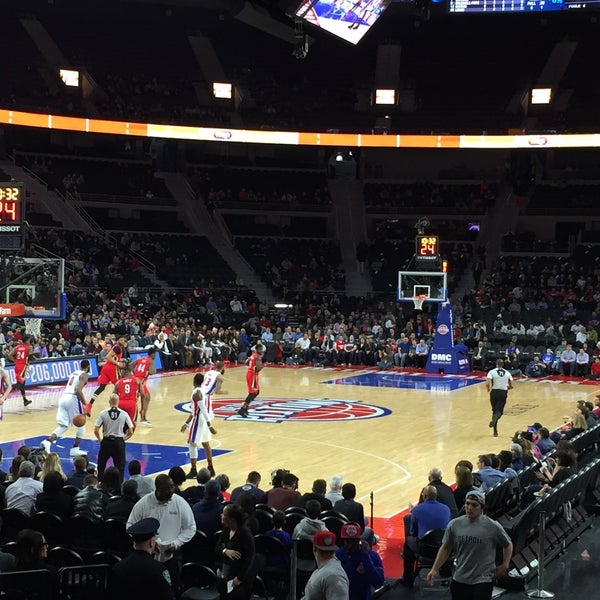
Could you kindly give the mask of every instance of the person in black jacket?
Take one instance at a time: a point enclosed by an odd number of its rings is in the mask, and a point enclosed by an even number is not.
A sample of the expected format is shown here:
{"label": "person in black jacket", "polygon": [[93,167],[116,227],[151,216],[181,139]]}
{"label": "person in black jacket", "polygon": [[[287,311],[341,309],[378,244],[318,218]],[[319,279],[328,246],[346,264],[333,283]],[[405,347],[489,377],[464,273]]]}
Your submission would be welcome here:
{"label": "person in black jacket", "polygon": [[363,530],[365,525],[364,512],[363,505],[355,501],[356,493],[356,486],[352,483],[345,483],[342,487],[341,491],[343,498],[342,500],[338,500],[334,505],[334,510],[345,515],[348,519],[349,522],[356,522]]}
{"label": "person in black jacket", "polygon": [[138,483],[134,480],[128,480],[122,484],[122,492],[120,496],[109,500],[106,510],[106,518],[118,519],[126,522],[134,506],[140,498],[137,493]]}
{"label": "person in black jacket", "polygon": [[[440,468],[433,468],[429,471],[428,480],[429,484],[435,487],[437,491],[437,501],[447,505],[450,510],[451,518],[456,518],[459,513],[454,493],[449,486],[442,482],[442,474]],[[403,518],[405,532],[409,532],[410,528],[411,513],[406,513]],[[423,502],[423,497],[421,493],[419,500],[419,503]],[[412,511],[414,505],[413,503],[409,503],[409,507]]]}
{"label": "person in black jacket", "polygon": [[223,505],[220,499],[221,488],[218,482],[211,480],[204,485],[205,493],[203,498],[192,506],[192,509],[197,529],[202,531],[210,536],[221,529],[221,517],[223,510]]}
{"label": "person in black jacket", "polygon": [[435,487],[437,491],[437,501],[447,505],[450,510],[452,519],[458,517],[458,510],[455,498],[452,490],[449,486],[442,482],[442,474],[440,468],[432,468],[430,471],[428,476],[429,484]]}
{"label": "person in black jacket", "polygon": [[62,475],[56,471],[51,471],[45,477],[43,483],[43,491],[36,497],[35,506],[35,512],[45,511],[56,515],[64,519],[68,519],[73,514],[73,498],[63,490],[64,482]]}
{"label": "person in black jacket", "polygon": [[222,561],[221,573],[224,579],[224,583],[221,593],[222,600],[246,600],[250,598],[256,573],[254,540],[251,532],[245,525],[247,517],[241,506],[234,504],[228,504],[222,514],[223,530],[216,548],[217,555]]}
{"label": "person in black jacket", "polygon": [[123,482],[121,473],[117,467],[112,466],[107,468],[106,468],[102,475],[101,481],[99,489],[104,492],[110,497],[121,495],[121,487]]}
{"label": "person in black jacket", "polygon": [[114,565],[109,576],[109,597],[114,600],[130,600],[134,598],[151,598],[155,600],[173,600],[175,596],[168,570],[164,564],[154,559],[154,555],[156,548],[156,536],[161,523],[156,518],[145,518],[129,527],[126,532],[133,538],[134,550],[129,555]]}
{"label": "person in black jacket", "polygon": [[331,501],[324,497],[327,490],[327,482],[323,479],[316,479],[313,483],[311,492],[303,494],[296,505],[300,507],[305,507],[307,502],[310,500],[317,500],[321,507],[321,511],[332,510],[333,508]]}
{"label": "person in black jacket", "polygon": [[83,515],[95,521],[100,522],[105,520],[106,510],[109,500],[108,494],[98,488],[99,484],[98,478],[94,475],[89,475],[85,477],[83,489],[74,496],[74,505],[73,514],[78,514]]}
{"label": "person in black jacket", "polygon": [[14,571],[48,570],[52,578],[52,583],[51,598],[59,598],[59,576],[58,569],[53,565],[46,562],[48,548],[48,544],[41,532],[30,529],[22,529],[17,536],[16,546]]}

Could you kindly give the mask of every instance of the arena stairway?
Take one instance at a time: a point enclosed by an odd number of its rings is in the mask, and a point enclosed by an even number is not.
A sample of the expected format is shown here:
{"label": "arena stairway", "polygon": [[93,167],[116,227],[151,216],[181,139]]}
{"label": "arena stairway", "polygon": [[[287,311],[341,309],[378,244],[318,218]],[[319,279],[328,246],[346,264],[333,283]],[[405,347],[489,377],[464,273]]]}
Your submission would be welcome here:
{"label": "arena stairway", "polygon": [[168,189],[176,200],[190,231],[205,236],[233,271],[238,282],[254,290],[258,298],[272,305],[276,301],[271,292],[259,276],[234,246],[234,241],[222,217],[215,212],[209,213],[202,198],[197,197],[187,179],[181,173],[167,172],[157,173],[156,176],[163,179]]}
{"label": "arena stairway", "polygon": [[337,239],[339,240],[343,265],[346,277],[346,295],[356,297],[367,297],[373,290],[368,268],[366,265],[364,272],[360,273],[358,263],[356,259],[356,248],[359,243],[367,239],[366,216],[362,182],[351,179],[330,179],[328,185],[335,217]]}

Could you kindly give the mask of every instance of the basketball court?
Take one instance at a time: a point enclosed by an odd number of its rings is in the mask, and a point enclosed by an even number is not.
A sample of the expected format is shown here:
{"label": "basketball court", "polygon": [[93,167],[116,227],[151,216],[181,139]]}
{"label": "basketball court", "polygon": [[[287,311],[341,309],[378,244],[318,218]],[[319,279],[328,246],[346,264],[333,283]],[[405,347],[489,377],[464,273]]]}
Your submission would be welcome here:
{"label": "basketball court", "polygon": [[[551,428],[561,424],[563,415],[572,413],[577,400],[593,400],[599,389],[592,381],[555,378],[517,381],[509,396],[506,413],[499,423],[500,437],[494,439],[488,426],[490,410],[483,374],[453,375],[426,374],[409,370],[380,372],[374,369],[342,368],[266,367],[261,374],[261,395],[252,406],[248,420],[235,413],[246,395],[244,366],[226,369],[224,393],[216,397],[215,470],[228,475],[233,487],[243,483],[248,472],[256,469],[263,475],[263,489],[268,489],[271,470],[287,467],[299,477],[301,493],[309,491],[313,480],[339,474],[357,486],[357,498],[365,507],[365,514],[370,514],[370,495],[373,491],[375,529],[382,538],[379,552],[390,554],[385,567],[398,560],[402,535],[400,513],[410,501],[416,501],[431,467],[441,467],[446,483],[452,483],[455,462],[466,458],[475,463],[478,454],[506,449],[514,432],[538,420]],[[152,427],[140,425],[127,445],[128,458],[140,458],[147,474],[156,474],[176,465],[189,465],[185,435],[179,431],[188,414],[193,372],[171,372],[153,376],[149,382],[153,398],[148,414]],[[35,446],[55,428],[55,408],[63,385],[39,387],[31,390],[32,405],[24,410],[18,393],[13,392],[4,407],[4,420],[0,424],[5,471],[22,442]],[[64,470],[70,470],[72,437],[59,440],[52,448],[62,457]],[[88,421],[83,447],[95,462],[99,445],[93,437],[93,419]],[[94,406],[94,415],[107,406],[109,390],[105,390]],[[90,383],[85,391],[88,398],[96,384]]]}
{"label": "basketball court", "polygon": [[[213,441],[215,470],[228,475],[233,487],[244,483],[249,470],[258,470],[263,476],[262,488],[269,489],[271,471],[286,467],[299,477],[301,493],[310,491],[313,480],[339,474],[357,487],[357,500],[364,504],[366,515],[374,514],[374,526],[381,539],[379,550],[386,559],[389,577],[396,574],[403,531],[400,515],[410,501],[416,501],[432,467],[441,467],[446,483],[452,484],[454,464],[464,458],[476,463],[477,455],[507,449],[514,432],[538,420],[551,429],[561,424],[563,415],[573,414],[577,400],[593,400],[599,388],[594,381],[554,377],[518,380],[510,393],[505,415],[499,423],[500,436],[494,439],[488,424],[491,414],[484,373],[468,372],[452,354],[452,312],[448,310],[445,272],[400,272],[397,299],[412,302],[417,310],[427,301],[440,303],[433,356],[425,370],[391,368],[383,372],[373,367],[328,367],[268,366],[261,372],[261,395],[252,405],[247,419],[236,413],[246,395],[245,366],[231,366],[226,369],[223,389],[214,402],[216,434]],[[149,379],[152,402],[147,415],[153,426],[140,425],[127,445],[128,459],[139,458],[147,475],[155,475],[176,465],[189,466],[186,436],[179,430],[189,414],[193,375],[191,371],[160,372]],[[77,356],[52,362],[34,361],[30,367],[28,396],[34,403],[24,409],[19,393],[14,391],[3,406],[4,418],[0,426],[5,471],[22,443],[35,447],[54,430],[56,407],[69,374],[79,366]],[[3,305],[25,317],[28,332],[39,336],[40,318],[65,318],[64,260],[25,259],[14,267]],[[71,470],[70,449],[75,431],[71,430],[52,447],[62,458],[64,471]],[[88,420],[83,448],[94,463],[100,446],[93,436],[94,419]],[[93,416],[108,405],[110,389],[105,390],[94,406]],[[92,370],[85,394],[90,398],[98,371]],[[200,449],[199,466],[204,457]]]}

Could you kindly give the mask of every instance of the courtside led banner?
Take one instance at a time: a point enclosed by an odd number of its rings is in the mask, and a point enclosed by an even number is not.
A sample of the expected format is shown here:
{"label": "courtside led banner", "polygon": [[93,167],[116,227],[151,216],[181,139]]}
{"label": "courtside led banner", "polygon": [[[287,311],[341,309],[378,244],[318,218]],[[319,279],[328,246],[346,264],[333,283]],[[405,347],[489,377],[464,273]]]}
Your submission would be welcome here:
{"label": "courtside led banner", "polygon": [[[90,371],[88,377],[91,379],[98,377],[98,367],[96,357],[88,356],[78,356],[78,357],[47,359],[42,359],[30,362],[27,371],[26,386],[34,386],[67,382],[71,374],[80,368],[80,363],[83,358],[87,358],[90,363]],[[5,369],[8,373],[12,384],[16,384],[16,378],[14,370],[14,365],[7,363]]]}
{"label": "courtside led banner", "polygon": [[297,132],[250,130],[127,122],[33,113],[0,108],[0,124],[84,132],[170,139],[181,139],[201,141],[228,142],[282,145],[331,146],[389,148],[517,149],[530,148],[540,149],[549,148],[600,148],[600,133],[529,135],[422,135],[400,134],[392,135],[352,133]]}
{"label": "courtside led banner", "polygon": [[[67,358],[60,358],[32,360],[28,366],[26,384],[28,386],[35,386],[67,382],[72,373],[80,368],[80,363],[82,359],[87,358],[90,363],[90,371],[87,377],[91,380],[96,379],[99,375],[98,365],[96,356],[72,356]],[[6,363],[5,370],[8,372],[10,380],[13,385],[16,383],[16,377],[14,371],[14,365],[10,363]],[[131,364],[139,357],[147,356],[147,352],[143,351],[131,351]],[[155,364],[157,371],[162,369],[162,365],[159,353],[155,353]]]}

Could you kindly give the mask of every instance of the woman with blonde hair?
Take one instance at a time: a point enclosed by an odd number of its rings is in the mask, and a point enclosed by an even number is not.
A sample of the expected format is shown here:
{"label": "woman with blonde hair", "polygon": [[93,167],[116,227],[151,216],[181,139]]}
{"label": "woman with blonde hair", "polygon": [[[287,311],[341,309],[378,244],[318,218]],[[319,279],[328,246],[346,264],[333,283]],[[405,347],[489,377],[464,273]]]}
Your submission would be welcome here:
{"label": "woman with blonde hair", "polygon": [[569,440],[586,430],[587,430],[588,426],[585,418],[582,413],[578,411],[573,416],[571,422],[571,426],[561,432],[560,439],[567,439]]}
{"label": "woman with blonde hair", "polygon": [[536,462],[537,462],[534,452],[533,444],[530,440],[525,437],[520,436],[516,441],[520,445],[522,449],[522,456],[521,458],[524,466],[527,466]]}
{"label": "woman with blonde hair", "polygon": [[45,459],[41,470],[38,476],[39,481],[43,482],[46,475],[51,472],[58,472],[65,482],[67,478],[63,471],[60,458],[57,453],[51,452]]}

